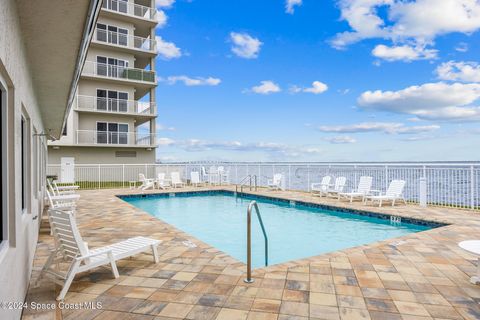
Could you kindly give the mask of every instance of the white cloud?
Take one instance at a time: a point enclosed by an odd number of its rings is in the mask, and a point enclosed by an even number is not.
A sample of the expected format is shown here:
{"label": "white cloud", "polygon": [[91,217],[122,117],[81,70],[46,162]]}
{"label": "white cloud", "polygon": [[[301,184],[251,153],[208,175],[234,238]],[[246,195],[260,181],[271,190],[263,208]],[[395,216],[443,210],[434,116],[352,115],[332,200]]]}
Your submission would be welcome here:
{"label": "white cloud", "polygon": [[162,125],[164,124],[159,124],[157,123],[156,127],[157,131],[174,131],[177,129],[174,127],[168,126]]}
{"label": "white cloud", "polygon": [[237,56],[248,59],[252,59],[257,58],[260,50],[260,48],[263,43],[258,39],[251,36],[246,33],[242,33],[230,32],[230,38],[234,45],[231,48],[232,52],[236,54]]}
{"label": "white cloud", "polygon": [[[445,34],[456,32],[467,34],[473,33],[480,28],[480,2],[476,0],[418,0],[414,1],[394,0],[338,0],[341,13],[341,18],[349,24],[350,30],[336,35],[332,42],[333,47],[342,48],[350,44],[366,39],[378,38],[390,40],[396,45],[400,43],[412,43],[423,46],[433,43],[436,37]],[[381,17],[379,11],[386,12]]]}
{"label": "white cloud", "polygon": [[294,14],[294,7],[297,6],[301,6],[302,4],[302,0],[286,0],[286,12],[290,14]]}
{"label": "white cloud", "polygon": [[406,126],[402,123],[378,122],[362,122],[364,123],[352,124],[348,125],[328,126],[321,126],[317,129],[322,132],[337,133],[356,133],[379,132],[383,132],[389,134],[414,134],[424,132],[429,132],[440,129],[439,125],[419,126]]}
{"label": "white cloud", "polygon": [[261,81],[260,85],[252,87],[250,90],[246,90],[246,92],[253,92],[259,94],[267,95],[272,93],[276,93],[281,91],[281,88],[277,84],[272,81],[268,80],[264,81]]}
{"label": "white cloud", "polygon": [[158,23],[157,26],[157,28],[161,28],[165,26],[167,22],[168,18],[164,11],[162,10],[158,10],[156,14],[156,18]]}
{"label": "white cloud", "polygon": [[220,84],[222,79],[210,77],[207,78],[199,77],[192,78],[184,75],[179,75],[181,76],[170,76],[165,80],[170,84],[174,84],[178,82],[182,82],[187,86],[216,86]]}
{"label": "white cloud", "polygon": [[158,8],[170,8],[175,2],[175,0],[155,0],[156,6]]}
{"label": "white cloud", "polygon": [[468,51],[469,49],[469,48],[468,44],[464,42],[460,42],[455,48],[456,51],[461,52],[463,53]]}
{"label": "white cloud", "polygon": [[319,81],[314,81],[311,87],[306,88],[302,88],[297,86],[291,86],[289,90],[292,93],[306,92],[307,93],[320,94],[328,90],[328,86],[324,83]]}
{"label": "white cloud", "polygon": [[244,152],[264,152],[273,155],[277,155],[293,157],[304,155],[313,155],[322,153],[321,149],[316,147],[294,146],[278,143],[266,142],[248,143],[244,143],[237,141],[223,141],[219,142],[196,139],[181,140],[177,141],[167,138],[160,138],[159,141],[161,146],[167,146],[176,147],[189,152],[200,152],[216,150]]}
{"label": "white cloud", "polygon": [[356,139],[353,138],[349,136],[336,136],[332,137],[327,137],[323,139],[333,144],[349,144],[356,143]]}
{"label": "white cloud", "polygon": [[440,64],[435,71],[439,79],[444,80],[456,81],[469,82],[480,82],[480,64],[473,62],[460,62],[451,61]]}
{"label": "white cloud", "polygon": [[438,51],[433,49],[427,49],[423,47],[419,46],[413,47],[408,45],[394,46],[390,47],[385,45],[377,45],[372,51],[372,55],[378,58],[389,61],[404,61],[425,60],[436,59]]}
{"label": "white cloud", "polygon": [[472,121],[480,121],[480,107],[472,105],[480,98],[480,84],[467,84],[457,83],[449,84],[442,82],[437,83],[429,83],[418,86],[413,86],[397,91],[365,91],[358,99],[358,104],[366,109],[373,109],[387,111],[397,113],[414,115],[420,119],[431,120]]}
{"label": "white cloud", "polygon": [[158,55],[164,60],[168,60],[181,57],[182,53],[181,49],[176,46],[173,42],[168,42],[164,40],[160,36],[156,36],[156,43]]}

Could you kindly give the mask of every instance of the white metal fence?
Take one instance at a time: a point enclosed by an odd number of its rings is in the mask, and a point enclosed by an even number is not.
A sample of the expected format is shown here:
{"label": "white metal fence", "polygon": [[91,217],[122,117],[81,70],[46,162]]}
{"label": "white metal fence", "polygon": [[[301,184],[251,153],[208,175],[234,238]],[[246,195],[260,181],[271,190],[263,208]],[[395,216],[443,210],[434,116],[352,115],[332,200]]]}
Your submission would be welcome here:
{"label": "white metal fence", "polygon": [[[127,164],[83,164],[75,166],[75,180],[83,189],[112,188],[122,188],[129,187],[131,181],[137,181],[139,173],[144,173],[147,178],[155,178],[160,171],[168,174],[174,171],[180,172],[184,179],[189,181],[190,171],[201,171],[202,166],[208,170],[212,166],[223,166],[228,173],[230,183],[237,184],[248,175],[257,175],[259,186],[265,186],[274,173],[282,173],[285,177],[286,188],[292,190],[309,191],[311,183],[319,182],[324,175],[330,175],[334,177],[343,176],[347,177],[346,191],[356,187],[360,176],[364,175],[373,176],[373,189],[385,190],[391,180],[396,179],[406,180],[405,197],[409,202],[419,202],[419,182],[421,178],[425,178],[427,183],[427,203],[431,205],[480,209],[480,163],[233,163],[229,162],[221,163],[176,163],[131,165]],[[48,165],[48,175],[56,175],[60,178],[60,165]]]}

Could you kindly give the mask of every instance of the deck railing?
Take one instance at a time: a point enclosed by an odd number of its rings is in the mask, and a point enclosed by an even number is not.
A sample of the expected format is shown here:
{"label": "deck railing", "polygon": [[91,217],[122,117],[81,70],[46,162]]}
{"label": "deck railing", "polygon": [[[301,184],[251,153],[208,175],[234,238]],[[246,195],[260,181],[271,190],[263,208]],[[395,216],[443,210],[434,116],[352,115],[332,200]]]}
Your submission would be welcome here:
{"label": "deck railing", "polygon": [[113,45],[135,49],[153,53],[156,52],[156,41],[150,38],[145,38],[141,37],[118,32],[103,30],[97,27],[94,34],[93,41],[95,42],[112,44]]}
{"label": "deck railing", "polygon": [[134,132],[115,132],[92,130],[76,130],[76,144],[81,145],[98,145],[103,146],[107,145],[126,146],[142,146],[151,147],[155,145],[155,134]]}
{"label": "deck railing", "polygon": [[101,112],[124,113],[135,115],[155,115],[155,103],[145,102],[134,100],[129,100],[108,98],[92,96],[81,95],[77,95],[76,102],[75,106],[76,110],[83,111],[96,111]]}
{"label": "deck railing", "polygon": [[[373,189],[385,190],[392,179],[401,179],[406,181],[404,195],[408,202],[418,203],[420,199],[420,180],[426,181],[427,193],[426,201],[430,205],[475,209],[480,209],[480,163],[233,163],[229,162],[223,163],[189,163],[141,164],[136,165],[124,164],[75,164],[75,181],[83,188],[89,189],[102,188],[129,187],[129,181],[138,181],[138,174],[143,173],[148,178],[155,178],[160,171],[168,174],[173,171],[179,171],[185,180],[189,180],[191,171],[200,171],[203,166],[208,171],[211,166],[223,166],[228,175],[230,183],[237,184],[246,176],[250,174],[258,175],[258,186],[266,186],[268,179],[272,177],[274,173],[282,173],[285,177],[285,187],[290,190],[309,191],[311,183],[319,182],[324,175],[330,175],[334,177],[343,176],[347,177],[346,191],[351,190],[357,186],[360,176],[364,175],[373,176]],[[48,174],[56,174],[61,178],[60,171],[60,165],[50,164],[48,168]]]}
{"label": "deck railing", "polygon": [[157,11],[155,8],[148,7],[136,4],[131,2],[119,0],[103,0],[103,8],[109,10],[117,12],[123,14],[133,16],[140,18],[151,20],[155,20]]}
{"label": "deck railing", "polygon": [[135,68],[129,68],[129,67],[96,62],[92,61],[85,61],[84,67],[82,73],[83,75],[104,77],[146,82],[155,83],[155,72],[153,71]]}

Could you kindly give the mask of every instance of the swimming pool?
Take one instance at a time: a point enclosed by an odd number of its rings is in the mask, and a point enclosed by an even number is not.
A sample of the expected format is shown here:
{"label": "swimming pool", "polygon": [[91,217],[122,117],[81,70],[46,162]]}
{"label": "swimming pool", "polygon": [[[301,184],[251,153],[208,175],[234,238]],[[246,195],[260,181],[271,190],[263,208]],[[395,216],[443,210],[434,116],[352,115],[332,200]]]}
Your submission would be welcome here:
{"label": "swimming pool", "polygon": [[[270,265],[313,256],[325,253],[430,229],[432,227],[410,223],[392,223],[387,215],[381,218],[318,207],[311,205],[248,195],[235,196],[232,192],[218,191],[216,192],[193,192],[151,195],[145,196],[119,196],[125,201],[164,221],[243,262],[246,262],[246,210],[251,200],[257,201],[269,239],[269,261]],[[252,267],[264,267],[264,242],[260,227],[256,217],[252,212]]]}

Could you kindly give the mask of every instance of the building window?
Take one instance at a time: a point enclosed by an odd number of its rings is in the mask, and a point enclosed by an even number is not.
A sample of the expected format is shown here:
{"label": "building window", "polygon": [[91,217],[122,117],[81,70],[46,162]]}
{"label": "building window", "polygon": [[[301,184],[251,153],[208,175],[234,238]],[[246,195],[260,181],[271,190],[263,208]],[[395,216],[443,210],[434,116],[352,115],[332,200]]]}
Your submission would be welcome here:
{"label": "building window", "polygon": [[0,86],[0,123],[1,127],[0,134],[0,143],[2,152],[0,174],[0,192],[1,202],[0,225],[0,242],[5,239],[4,235],[4,231],[5,225],[6,220],[4,216],[7,212],[6,207],[6,190],[3,189],[6,184],[5,181],[4,172],[6,164],[6,159],[7,155],[4,152],[5,123],[4,122],[5,116],[4,111],[5,113],[6,108],[4,100],[5,95]]}
{"label": "building window", "polygon": [[26,119],[21,115],[21,204],[22,212],[25,212],[27,205],[27,196],[26,192],[27,184],[27,157],[27,128]]}
{"label": "building window", "polygon": [[97,122],[97,143],[108,144],[128,144],[128,124],[117,123],[101,122]]}

